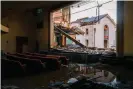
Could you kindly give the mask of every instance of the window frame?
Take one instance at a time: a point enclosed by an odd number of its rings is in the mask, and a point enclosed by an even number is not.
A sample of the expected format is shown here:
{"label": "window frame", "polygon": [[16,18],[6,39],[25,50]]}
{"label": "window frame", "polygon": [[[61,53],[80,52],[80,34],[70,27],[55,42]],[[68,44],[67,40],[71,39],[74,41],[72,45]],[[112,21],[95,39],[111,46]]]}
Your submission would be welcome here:
{"label": "window frame", "polygon": [[89,40],[87,39],[84,41],[86,42],[86,46],[90,45],[89,44]]}
{"label": "window frame", "polygon": [[86,29],[86,35],[90,34],[89,33],[89,29],[87,27]]}

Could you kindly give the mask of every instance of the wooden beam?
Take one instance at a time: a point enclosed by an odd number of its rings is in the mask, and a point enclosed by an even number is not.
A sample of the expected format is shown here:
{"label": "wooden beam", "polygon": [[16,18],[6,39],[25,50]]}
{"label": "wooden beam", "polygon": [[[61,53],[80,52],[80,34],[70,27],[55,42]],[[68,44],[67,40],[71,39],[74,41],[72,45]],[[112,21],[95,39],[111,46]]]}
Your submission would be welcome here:
{"label": "wooden beam", "polygon": [[3,32],[7,32],[5,33],[9,32],[9,28],[3,25],[1,25],[1,31]]}
{"label": "wooden beam", "polygon": [[61,33],[74,42],[78,45],[82,47],[86,47],[85,48],[87,47],[73,38],[68,34],[56,26],[53,26],[61,32]]}

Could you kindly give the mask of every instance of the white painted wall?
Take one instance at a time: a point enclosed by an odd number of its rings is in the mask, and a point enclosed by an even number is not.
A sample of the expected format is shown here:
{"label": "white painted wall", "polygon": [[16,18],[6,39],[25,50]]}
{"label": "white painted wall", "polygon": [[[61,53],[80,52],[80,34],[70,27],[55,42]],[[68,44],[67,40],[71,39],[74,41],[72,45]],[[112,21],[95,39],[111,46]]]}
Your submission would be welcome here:
{"label": "white painted wall", "polygon": [[95,37],[95,47],[102,48],[104,48],[104,31],[103,27],[104,29],[103,24],[100,20],[100,23],[97,23],[95,26],[96,30]]}
{"label": "white painted wall", "polygon": [[[89,42],[88,47],[93,47],[94,44],[93,39],[94,41],[93,36],[93,26],[91,25],[86,25],[88,26],[84,26],[80,27],[81,30],[85,32],[85,34],[83,35],[76,35],[76,40],[80,40],[80,41],[82,44],[86,45],[86,40],[88,39]],[[88,29],[88,34],[86,34],[86,29]]]}
{"label": "white painted wall", "polygon": [[[109,40],[108,47],[111,48],[111,46],[115,45],[116,39],[116,30],[115,26],[108,17],[109,16],[104,17],[100,22],[100,29],[104,29],[104,25],[108,25],[109,31]],[[100,32],[103,32],[100,34],[104,34],[104,30]],[[99,36],[104,39],[101,40],[105,39],[103,37]],[[98,38],[98,37],[97,36],[97,38]],[[101,42],[101,44],[102,44],[102,43]],[[103,45],[104,47],[104,44]]]}
{"label": "white painted wall", "polygon": [[[83,35],[76,35],[76,40],[80,40],[81,43],[85,45],[86,45],[86,39],[90,40],[89,41],[89,43],[88,47],[94,47],[94,28],[96,28],[95,39],[95,47],[102,48],[104,48],[104,26],[107,25],[108,25],[109,29],[109,39],[108,48],[111,48],[111,46],[115,45],[116,41],[116,31],[115,33],[116,29],[115,26],[107,16],[105,17],[104,18],[100,20],[100,23],[96,23],[96,25],[88,25],[80,27],[81,30],[85,32],[85,34]],[[86,33],[86,28],[88,28],[89,33],[87,36]],[[78,26],[80,25],[74,24],[71,25],[74,26]]]}

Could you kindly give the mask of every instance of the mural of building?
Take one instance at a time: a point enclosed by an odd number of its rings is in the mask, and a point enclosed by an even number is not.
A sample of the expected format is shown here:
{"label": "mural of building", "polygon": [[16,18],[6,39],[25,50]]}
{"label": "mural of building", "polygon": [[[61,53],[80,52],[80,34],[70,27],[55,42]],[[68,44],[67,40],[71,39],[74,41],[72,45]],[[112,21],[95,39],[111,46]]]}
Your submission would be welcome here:
{"label": "mural of building", "polygon": [[81,30],[85,32],[85,34],[83,35],[76,35],[76,40],[77,40],[88,47],[106,48],[111,48],[112,46],[115,47],[116,45],[116,25],[112,18],[107,14],[104,14],[99,16],[93,17],[87,17],[79,19],[78,19],[75,21],[71,22],[71,27],[76,26],[80,28]]}

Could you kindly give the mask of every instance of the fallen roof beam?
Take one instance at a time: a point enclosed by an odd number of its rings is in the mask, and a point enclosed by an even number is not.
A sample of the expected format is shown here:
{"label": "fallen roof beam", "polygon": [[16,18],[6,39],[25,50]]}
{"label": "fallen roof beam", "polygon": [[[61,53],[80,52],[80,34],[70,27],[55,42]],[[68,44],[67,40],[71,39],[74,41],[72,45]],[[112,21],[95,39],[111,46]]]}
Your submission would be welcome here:
{"label": "fallen roof beam", "polygon": [[82,47],[87,47],[76,40],[74,39],[70,36],[68,35],[70,34],[68,34],[59,28],[55,25],[54,26],[55,28],[59,30],[59,32],[60,32],[68,38],[74,42],[78,45]]}

